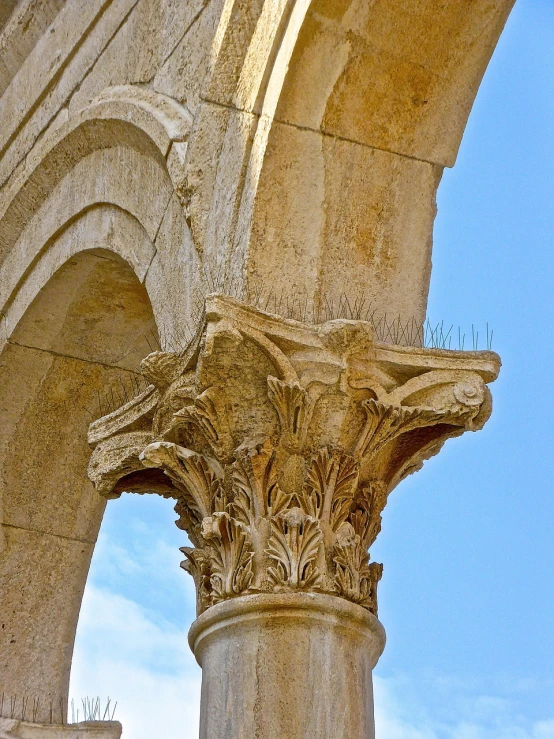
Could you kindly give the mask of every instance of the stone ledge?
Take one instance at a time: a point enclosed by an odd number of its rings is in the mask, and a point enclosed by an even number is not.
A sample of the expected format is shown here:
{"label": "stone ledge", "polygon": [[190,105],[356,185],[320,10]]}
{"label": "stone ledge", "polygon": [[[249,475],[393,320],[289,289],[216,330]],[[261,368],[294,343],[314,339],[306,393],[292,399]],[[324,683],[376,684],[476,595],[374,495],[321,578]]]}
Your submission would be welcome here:
{"label": "stone ledge", "polygon": [[122,731],[122,725],[116,721],[98,721],[84,722],[68,725],[43,725],[12,719],[0,718],[0,739],[120,739]]}

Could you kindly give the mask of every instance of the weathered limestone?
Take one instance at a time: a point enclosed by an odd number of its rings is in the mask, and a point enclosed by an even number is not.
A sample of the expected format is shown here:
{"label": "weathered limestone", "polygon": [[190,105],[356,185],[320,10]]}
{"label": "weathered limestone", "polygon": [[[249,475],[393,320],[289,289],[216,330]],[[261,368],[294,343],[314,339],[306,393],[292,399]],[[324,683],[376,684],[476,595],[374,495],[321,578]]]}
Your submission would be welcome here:
{"label": "weathered limestone", "polygon": [[[66,4],[8,85],[4,99],[14,137],[0,163],[8,194],[41,146],[41,137],[84,116],[95,117],[96,99],[111,87],[135,87],[138,93],[169,97],[195,115],[186,153],[175,143],[167,157],[167,170],[180,176],[179,196],[197,253],[206,257],[197,271],[208,275],[212,289],[229,290],[230,282],[247,282],[250,290],[264,285],[290,296],[301,291],[319,305],[326,299],[338,300],[347,284],[354,293],[365,292],[384,313],[422,320],[427,296],[435,191],[444,165],[452,165],[478,82],[514,0],[488,5],[475,0],[462,12],[456,3],[447,3],[438,13],[434,1],[373,3],[369,9],[360,0],[298,2],[237,2],[218,0],[181,4],[163,0],[132,0],[110,3]],[[112,141],[128,139],[127,132],[112,128]],[[39,57],[44,69],[40,78],[33,72]],[[98,163],[99,177],[101,182],[109,168]],[[68,149],[78,152],[83,142],[75,140]],[[72,29],[60,44],[60,29]],[[121,192],[138,189],[121,182]],[[349,208],[345,208],[344,188],[347,183]],[[37,98],[41,85],[49,94]]]}
{"label": "weathered limestone", "polygon": [[[0,532],[0,696],[4,693],[6,705],[13,697],[40,702],[36,720],[47,723],[50,703],[66,706],[74,638],[82,595],[105,504],[85,477],[90,452],[86,440],[87,425],[113,401],[105,397],[107,387],[119,397],[123,386],[132,387],[138,361],[149,349],[146,339],[154,321],[147,295],[128,265],[118,255],[91,251],[74,255],[37,294],[0,353]],[[121,329],[127,338],[121,343]]]}
{"label": "weathered limestone", "polygon": [[[392,488],[440,449],[446,439],[482,427],[491,413],[488,383],[496,379],[500,361],[493,352],[456,352],[376,343],[371,323],[338,319],[314,326],[268,314],[222,295],[207,298],[203,328],[181,354],[156,352],[142,361],[142,372],[153,384],[141,395],[90,426],[89,440],[95,448],[88,472],[101,495],[117,498],[123,491],[156,493],[177,499],[178,526],[187,532],[193,547],[184,547],[185,568],[196,581],[198,618],[191,631],[191,645],[204,670],[201,737],[209,738],[229,736],[298,737],[313,735],[352,738],[372,735],[371,671],[384,645],[384,632],[375,617],[382,565],[370,561],[368,551],[381,529],[381,513]],[[338,695],[350,695],[351,724],[320,711],[320,706]],[[312,670],[325,674],[322,684],[312,682],[292,701],[292,683],[306,681]],[[278,694],[289,664],[291,685]],[[314,656],[323,638],[327,646],[316,660]],[[263,677],[249,677],[263,664]],[[263,701],[263,715],[256,715],[257,702]]]}
{"label": "weathered limestone", "polygon": [[112,721],[106,722],[85,722],[69,725],[41,725],[15,719],[0,718],[0,739],[120,739],[122,730],[121,723]]}
{"label": "weathered limestone", "polygon": [[200,725],[200,738],[205,739],[219,737],[259,737],[263,739],[281,739],[285,737],[331,737],[335,739],[374,738],[372,671],[383,649],[385,641],[384,629],[376,618],[365,609],[337,597],[312,593],[287,593],[278,595],[255,595],[239,597],[212,607],[193,624],[189,636],[190,645],[203,671]]}
{"label": "weathered limestone", "polygon": [[[378,343],[370,325],[336,306],[360,305],[402,322],[424,320],[430,272],[435,195],[444,166],[452,166],[479,82],[513,2],[408,0],[8,0],[0,11],[0,618],[0,693],[66,702],[72,647],[87,570],[107,498],[128,490],[173,496],[192,547],[184,549],[186,566],[197,582],[199,616],[192,645],[205,670],[205,733],[240,732],[236,725],[223,729],[212,706],[228,698],[267,703],[266,721],[244,728],[245,736],[291,733],[282,720],[335,739],[343,728],[272,702],[268,694],[284,688],[278,642],[300,640],[310,655],[296,676],[317,673],[330,677],[316,697],[298,690],[307,706],[340,695],[363,725],[343,723],[345,735],[371,734],[371,681],[368,676],[382,646],[375,594],[382,567],[368,556],[389,491],[448,438],[481,427],[491,410],[487,384],[497,375],[499,358],[490,353],[451,353]],[[248,684],[249,666],[265,656],[267,669],[257,687]],[[87,481],[87,429],[91,417],[104,416],[88,429],[94,451],[89,472],[102,496]],[[228,655],[244,668],[243,693],[238,695]],[[125,389],[141,375],[152,385],[141,395]],[[359,684],[353,677],[354,654],[365,677]],[[218,639],[208,640],[206,628],[213,619]],[[240,631],[243,647],[227,638],[233,629]],[[330,652],[320,654],[321,628]],[[259,640],[260,652],[248,652],[249,642]],[[295,601],[289,619],[281,604]],[[114,386],[126,397],[114,401]]]}
{"label": "weathered limestone", "polygon": [[376,613],[376,587],[381,575],[381,565],[367,563],[367,552],[380,530],[381,513],[389,493],[401,479],[420,467],[423,460],[438,452],[446,438],[481,428],[491,412],[490,394],[485,384],[496,378],[500,360],[493,352],[455,352],[375,343],[372,324],[340,319],[313,326],[262,312],[230,298],[215,295],[207,299],[204,327],[182,354],[152,353],[142,363],[142,372],[153,384],[142,395],[90,426],[89,440],[95,447],[88,474],[102,495],[116,498],[122,491],[157,492],[177,499],[178,525],[187,532],[195,548],[183,550],[197,586],[199,612],[220,601],[246,593],[312,591],[339,595]]}

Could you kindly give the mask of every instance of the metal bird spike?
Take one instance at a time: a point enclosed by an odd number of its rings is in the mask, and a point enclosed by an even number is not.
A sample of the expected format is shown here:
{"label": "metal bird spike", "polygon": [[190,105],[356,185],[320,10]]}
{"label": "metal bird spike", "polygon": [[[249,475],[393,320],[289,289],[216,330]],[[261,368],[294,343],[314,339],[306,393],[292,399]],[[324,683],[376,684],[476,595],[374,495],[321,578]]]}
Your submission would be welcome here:
{"label": "metal bird spike", "polygon": [[119,380],[119,381],[121,385],[124,397],[125,403],[128,403],[129,401],[129,397],[124,383],[120,375]]}
{"label": "metal bird spike", "polygon": [[145,335],[144,337],[147,344],[150,350],[150,352],[153,352],[154,350],[150,341],[150,339],[148,335]]}

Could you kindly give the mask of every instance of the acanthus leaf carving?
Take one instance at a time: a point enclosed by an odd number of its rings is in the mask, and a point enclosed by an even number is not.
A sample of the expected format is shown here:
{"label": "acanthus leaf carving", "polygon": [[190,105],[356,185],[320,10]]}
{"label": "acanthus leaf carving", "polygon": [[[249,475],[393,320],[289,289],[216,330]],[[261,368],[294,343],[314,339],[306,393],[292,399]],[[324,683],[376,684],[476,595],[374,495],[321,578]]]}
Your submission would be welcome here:
{"label": "acanthus leaf carving", "polygon": [[357,486],[359,466],[355,459],[350,455],[339,449],[330,450],[326,446],[312,459],[301,494],[298,496],[300,504],[307,514],[319,519],[325,532],[337,531],[341,524],[346,521]]}
{"label": "acanthus leaf carving", "polygon": [[268,568],[269,580],[280,589],[308,589],[317,587],[323,578],[317,564],[323,539],[318,520],[304,513],[300,508],[295,507],[285,512],[279,514],[271,519],[271,532],[267,550],[267,554],[274,564]]}
{"label": "acanthus leaf carving", "polygon": [[222,389],[211,386],[195,399],[194,404],[186,406],[174,414],[175,420],[180,423],[193,423],[203,435],[216,456],[222,459],[226,458],[232,453],[233,441],[229,427],[225,405],[225,398]]}
{"label": "acanthus leaf carving", "polygon": [[366,414],[366,422],[360,433],[356,447],[356,452],[361,456],[377,455],[385,446],[393,441],[399,436],[415,429],[441,424],[447,424],[462,425],[471,411],[466,408],[458,409],[443,408],[437,409],[432,408],[395,405],[372,399],[361,402]]}
{"label": "acanthus leaf carving", "polygon": [[233,492],[231,508],[236,516],[246,524],[251,524],[253,519],[278,514],[289,504],[290,496],[283,492],[279,485],[279,475],[277,470],[275,448],[267,441],[260,445],[252,447],[243,447],[237,450],[232,467],[232,484]]}
{"label": "acanthus leaf carving", "polygon": [[227,513],[221,512],[205,518],[202,524],[202,534],[204,541],[208,542],[207,550],[210,558],[210,579],[213,602],[218,602],[227,598],[239,595],[248,589],[254,577],[252,562],[254,554],[251,544],[248,530],[246,526],[232,518]]}
{"label": "acanthus leaf carving", "polygon": [[[381,529],[381,513],[394,486],[440,448],[447,438],[482,427],[491,411],[488,383],[497,377],[500,361],[492,352],[456,352],[377,344],[368,324],[354,321],[331,321],[316,327],[261,312],[230,298],[211,296],[207,300],[203,326],[185,354],[158,353],[143,364],[146,373],[156,386],[141,399],[94,423],[89,440],[97,445],[89,471],[97,489],[107,496],[129,487],[142,493],[158,486],[161,494],[175,498],[179,526],[188,532],[193,547],[183,547],[184,569],[194,576],[200,612],[218,601],[253,592],[312,590],[340,596],[377,613],[376,590],[383,566],[370,561],[368,551]],[[140,481],[141,469],[152,476]]]}
{"label": "acanthus leaf carving", "polygon": [[204,518],[208,516],[214,511],[225,507],[225,495],[223,485],[223,470],[217,461],[169,442],[154,442],[145,448],[140,457],[144,467],[162,468],[180,493],[175,511],[180,515],[178,525],[186,531],[194,542],[198,539],[198,531]]}
{"label": "acanthus leaf carving", "polygon": [[382,481],[376,480],[370,480],[367,484],[361,486],[354,502],[352,512],[350,516],[350,521],[356,534],[360,536],[360,539],[367,550],[374,542],[381,530],[381,514],[386,504],[388,493],[387,487]]}
{"label": "acanthus leaf carving", "polygon": [[382,575],[382,565],[369,562],[369,554],[359,535],[355,533],[351,525],[344,523],[338,542],[333,549],[333,561],[335,565],[335,583],[339,595],[363,606],[375,613],[377,612],[376,591],[376,586]]}
{"label": "acanthus leaf carving", "polygon": [[189,573],[193,578],[195,585],[197,600],[197,612],[200,613],[211,603],[210,561],[206,551],[202,548],[181,547],[180,550],[185,556],[185,560],[181,564],[182,569]]}
{"label": "acanthus leaf carving", "polygon": [[301,451],[304,447],[313,409],[313,404],[304,388],[297,383],[287,383],[269,375],[267,380],[269,397],[277,412],[281,430],[281,440],[284,447],[296,451]]}

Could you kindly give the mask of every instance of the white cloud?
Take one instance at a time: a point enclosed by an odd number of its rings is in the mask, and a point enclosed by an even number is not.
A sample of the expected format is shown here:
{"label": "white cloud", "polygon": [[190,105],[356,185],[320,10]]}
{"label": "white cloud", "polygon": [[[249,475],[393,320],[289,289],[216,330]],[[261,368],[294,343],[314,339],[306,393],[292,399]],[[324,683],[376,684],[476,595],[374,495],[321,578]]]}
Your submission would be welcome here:
{"label": "white cloud", "polygon": [[537,723],[534,728],[534,739],[552,739],[554,736],[554,720],[547,721],[542,721]]}
{"label": "white cloud", "polygon": [[[71,684],[71,693],[77,706],[83,696],[108,698],[118,702],[116,717],[124,725],[124,739],[197,739],[200,695],[200,671],[188,647],[185,628],[180,629],[130,600],[94,586],[88,586],[82,609]],[[386,679],[376,675],[375,680],[376,739],[554,739],[554,720],[541,721],[527,728],[523,727],[506,697],[476,694],[460,702],[464,687],[461,681],[426,676],[423,680],[405,675]],[[442,715],[451,713],[451,720],[436,719],[417,687],[424,692],[436,690],[445,704]]]}
{"label": "white cloud", "polygon": [[[376,733],[377,739],[554,739],[554,720],[534,722],[526,721],[518,712],[513,702],[504,696],[480,694],[474,690],[475,685],[469,685],[458,678],[429,676],[399,676],[395,678],[381,678],[377,674],[374,678]],[[433,710],[433,700],[425,700],[430,695],[436,700],[438,694],[442,704],[439,718]]]}
{"label": "white cloud", "polygon": [[[91,578],[93,582],[98,582],[111,588],[125,581],[136,582],[142,577],[148,578],[149,582],[158,587],[172,587],[179,586],[192,592],[192,580],[178,567],[183,557],[177,546],[171,546],[160,536],[150,536],[138,530],[140,521],[131,521],[130,531],[127,540],[120,543],[101,532],[95,550]],[[183,536],[181,546],[188,544],[188,540]]]}
{"label": "white cloud", "polygon": [[159,617],[155,621],[147,611],[132,601],[93,586],[87,586],[80,621],[72,672],[70,693],[78,706],[83,697],[101,697],[103,706],[108,696],[118,703],[115,718],[122,722],[126,739],[197,739],[200,695],[200,671],[188,647],[185,629],[181,631]]}

